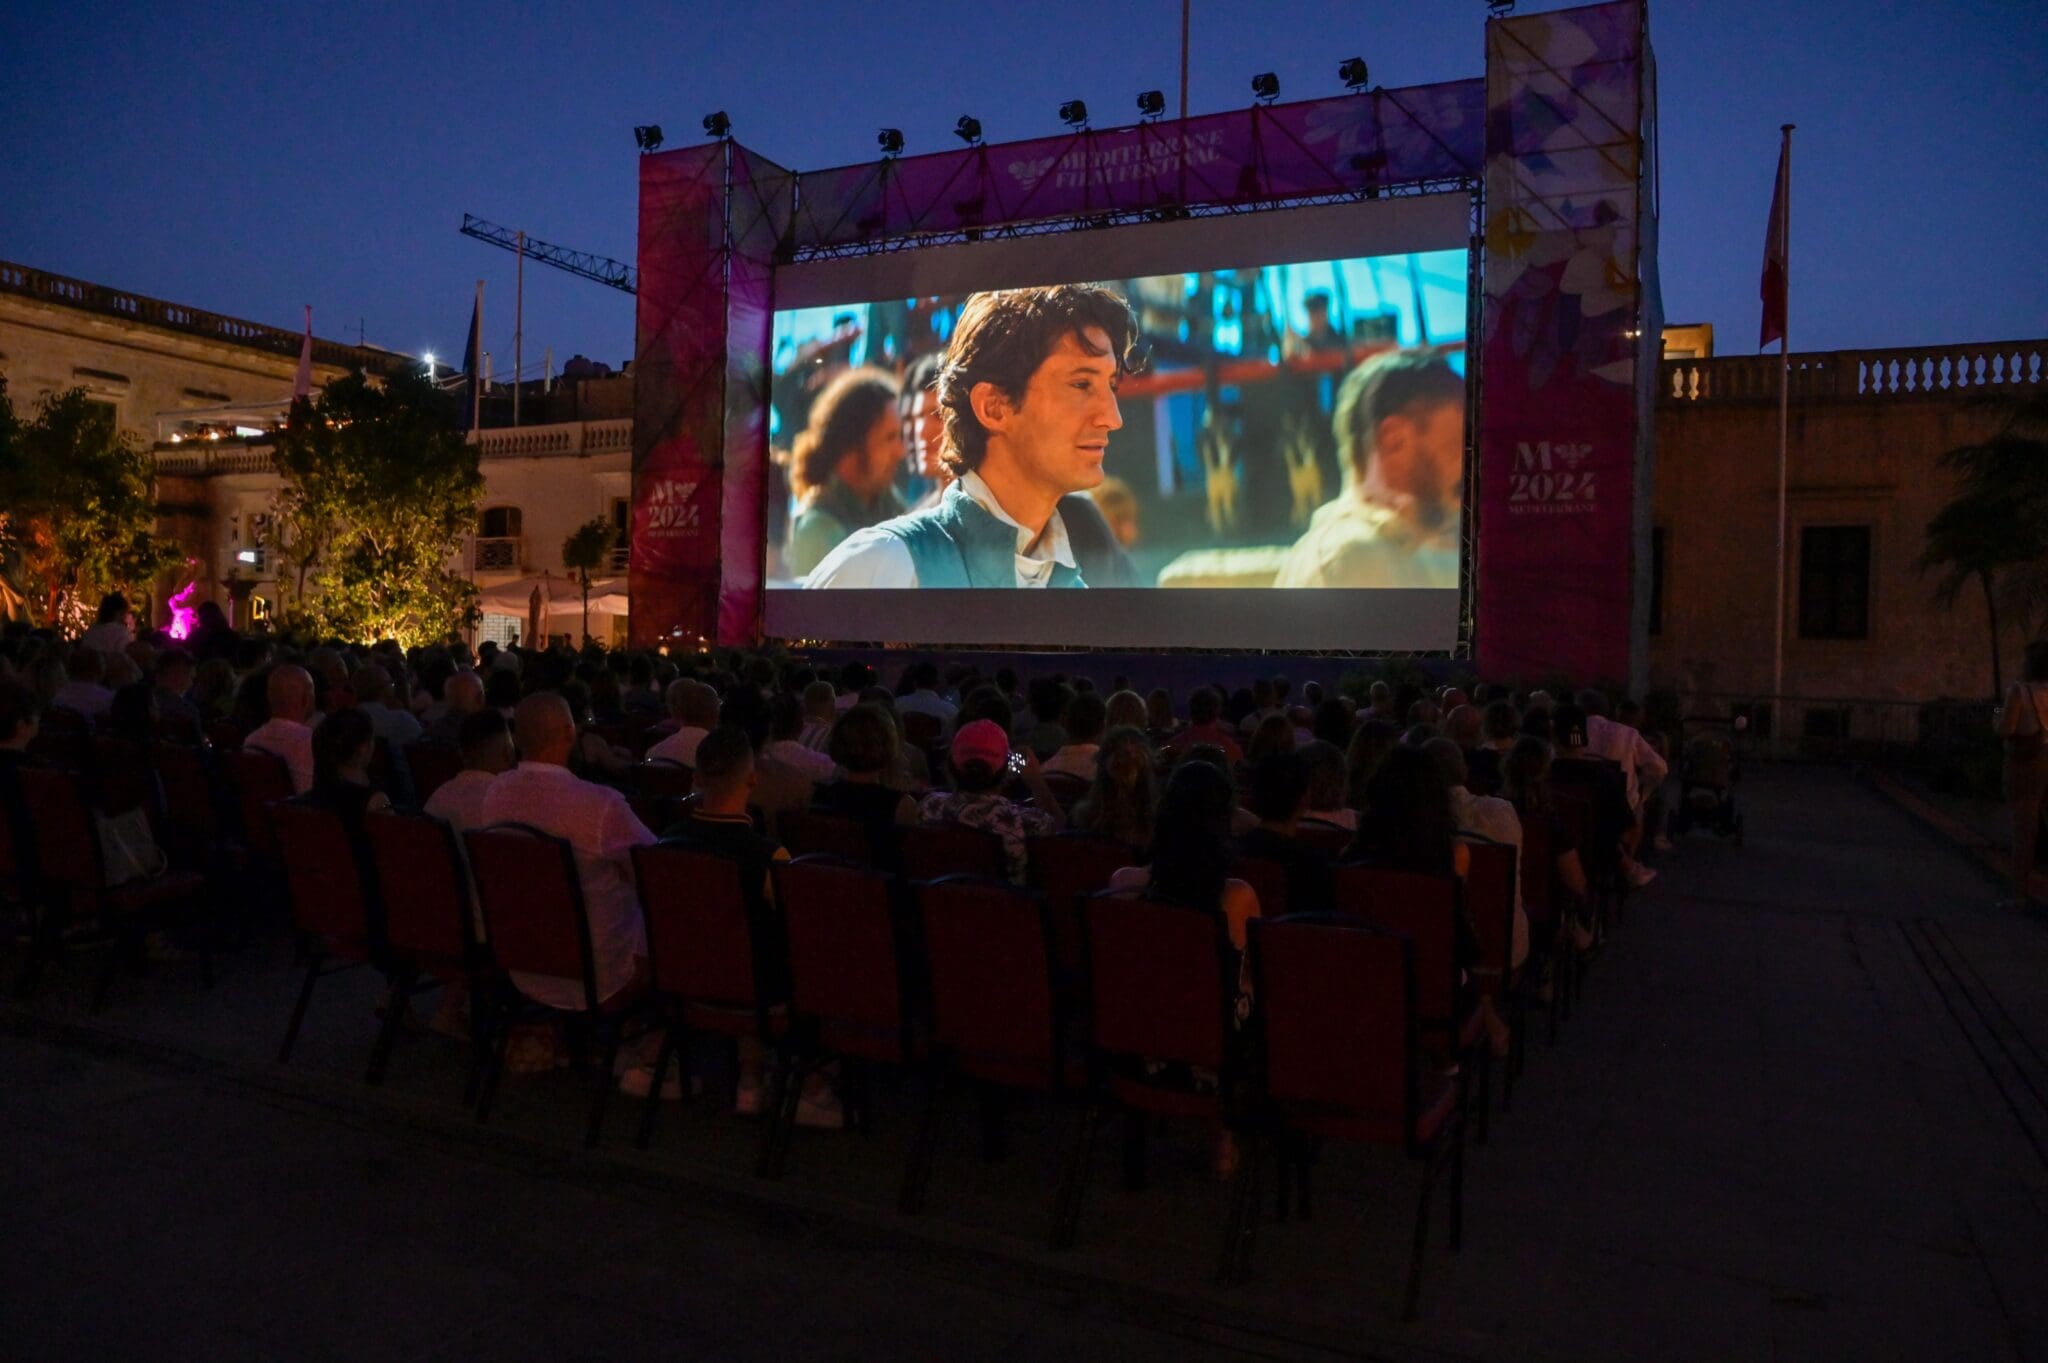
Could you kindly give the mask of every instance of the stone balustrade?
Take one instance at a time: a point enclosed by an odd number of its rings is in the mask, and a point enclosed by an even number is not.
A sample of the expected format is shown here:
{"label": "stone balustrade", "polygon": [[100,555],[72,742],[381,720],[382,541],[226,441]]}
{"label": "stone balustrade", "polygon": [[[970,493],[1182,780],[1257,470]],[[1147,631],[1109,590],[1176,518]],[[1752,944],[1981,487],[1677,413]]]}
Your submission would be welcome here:
{"label": "stone balustrade", "polygon": [[483,459],[516,458],[577,457],[631,451],[633,422],[630,417],[599,421],[562,423],[514,428],[491,428],[471,436]]}
{"label": "stone balustrade", "polygon": [[[2030,388],[2048,385],[2048,339],[1929,347],[1796,353],[1789,355],[1789,393],[1791,400],[1875,400],[1945,396],[1976,390]],[[1703,402],[1776,402],[1779,391],[1779,356],[1766,354],[1662,361],[1660,372],[1660,402],[1671,404]]]}

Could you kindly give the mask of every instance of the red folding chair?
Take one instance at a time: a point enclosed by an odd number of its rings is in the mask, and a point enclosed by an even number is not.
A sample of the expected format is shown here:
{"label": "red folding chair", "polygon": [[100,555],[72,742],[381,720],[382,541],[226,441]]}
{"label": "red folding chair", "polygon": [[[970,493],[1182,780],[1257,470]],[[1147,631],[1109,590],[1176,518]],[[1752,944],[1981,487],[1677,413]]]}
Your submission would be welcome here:
{"label": "red folding chair", "polygon": [[[1133,894],[1111,893],[1090,896],[1083,904],[1091,1010],[1091,1032],[1097,1090],[1124,1113],[1124,1183],[1132,1191],[1145,1186],[1145,1133],[1152,1117],[1172,1117],[1224,1122],[1237,1079],[1233,1038],[1238,963],[1223,915]],[[1163,1062],[1185,1077],[1202,1070],[1214,1080],[1207,1088],[1156,1079],[1152,1063]]]}
{"label": "red folding chair", "polygon": [[422,808],[435,791],[462,771],[461,753],[455,748],[436,743],[414,742],[404,746],[403,753],[412,781],[414,800]]}
{"label": "red folding chair", "polygon": [[[641,1144],[651,1139],[655,1112],[670,1061],[676,1058],[691,1032],[707,1032],[735,1039],[753,1035],[772,1049],[788,1029],[787,955],[774,925],[753,911],[738,860],[676,845],[659,843],[633,848],[633,862],[646,927],[652,998],[663,1019],[664,1036],[642,1118]],[[783,1065],[775,1065],[764,1111],[771,1120],[756,1169],[766,1174],[771,1164],[774,1126],[785,1094]],[[681,1078],[687,1089],[688,1065],[683,1063]]]}
{"label": "red folding chair", "polygon": [[1341,858],[1348,849],[1354,836],[1353,831],[1337,825],[1311,818],[1302,820],[1297,826],[1296,840],[1304,846],[1323,853],[1333,861]]}
{"label": "red folding chair", "polygon": [[[1286,1217],[1289,1149],[1295,1151],[1300,1213],[1308,1215],[1306,1139],[1317,1138],[1395,1146],[1425,1165],[1403,1306],[1403,1319],[1415,1317],[1431,1197],[1441,1168],[1450,1168],[1449,1244],[1453,1253],[1461,1247],[1464,1151],[1462,1106],[1456,1084],[1422,1062],[1418,1040],[1418,961],[1414,943],[1405,936],[1346,920],[1341,914],[1252,922],[1249,941],[1262,1052],[1258,1066],[1264,1108],[1281,1133],[1280,1211]],[[1244,1276],[1250,1267],[1257,1216],[1255,1171],[1262,1154],[1256,1141],[1240,1166],[1219,1278],[1228,1281]]]}
{"label": "red folding chair", "polygon": [[[112,930],[113,940],[90,1006],[95,1013],[102,1007],[122,958],[134,959],[139,974],[145,962],[142,939],[146,932],[198,907],[205,886],[202,876],[173,869],[110,885],[93,809],[88,802],[82,775],[54,767],[23,766],[19,771],[22,794],[35,838],[39,884],[29,957],[19,988],[24,992],[32,985],[41,962],[55,949],[61,920],[82,921],[95,918]],[[199,950],[203,984],[212,988],[211,924],[202,926]]]}
{"label": "red folding chair", "polygon": [[200,748],[159,741],[150,752],[162,795],[162,819],[158,829],[159,839],[174,866],[202,871],[213,866],[222,839],[219,799],[209,768],[207,754]]}
{"label": "red folding chair", "polygon": [[632,769],[631,786],[635,794],[642,798],[679,800],[691,794],[693,785],[693,769],[681,763],[659,758],[639,762]]}
{"label": "red folding chair", "polygon": [[218,762],[234,799],[242,845],[255,859],[274,866],[278,857],[278,846],[271,824],[270,811],[273,806],[292,797],[294,789],[288,765],[278,756],[258,749],[239,748],[218,752]]}
{"label": "red folding chair", "polygon": [[[571,1022],[597,1037],[603,1050],[585,1134],[586,1148],[598,1143],[609,1098],[624,1017],[635,1000],[600,998],[588,912],[570,843],[522,824],[500,824],[466,832],[463,838],[497,975],[487,996],[473,1001],[473,1013],[486,1010],[492,1036],[478,1098],[477,1121],[487,1122],[501,1080],[510,1033],[518,1019],[567,1015]],[[581,1004],[573,1009],[559,1009],[523,996],[511,978],[515,973],[567,980],[579,986]]]}
{"label": "red folding chair", "polygon": [[[880,871],[814,854],[772,868],[786,936],[792,1022],[792,1055],[798,1062],[788,1083],[798,1087],[806,1074],[832,1059],[843,1061],[845,1108],[849,1123],[864,1126],[871,1120],[869,1069],[874,1064],[906,1066],[923,1056],[925,1047],[913,1023],[907,934],[898,920],[894,880]],[[781,1176],[797,1105],[786,1101],[781,1109],[767,1174]]]}
{"label": "red folding chair", "polygon": [[[1519,1048],[1522,1019],[1517,976],[1512,966],[1515,895],[1519,853],[1512,845],[1467,838],[1468,869],[1462,887],[1480,950],[1480,959],[1470,975],[1480,997],[1489,1001],[1510,1027],[1509,1063],[1503,1085],[1503,1111],[1511,1101],[1514,1059]],[[1489,1133],[1493,1053],[1484,1046],[1476,1098],[1479,1105],[1478,1138],[1484,1144]]]}
{"label": "red folding chair", "polygon": [[1001,838],[989,831],[953,823],[938,823],[898,829],[898,843],[904,875],[912,881],[928,881],[956,875],[980,876],[1000,880],[1008,879],[1007,860]]}
{"label": "red folding chair", "polygon": [[810,811],[789,810],[782,813],[778,821],[781,839],[793,856],[826,855],[857,865],[877,866],[877,853],[866,827],[856,820],[842,816]]}
{"label": "red folding chair", "polygon": [[[305,977],[278,1054],[278,1063],[288,1063],[317,983],[326,976],[369,963],[390,974],[381,909],[375,889],[339,814],[296,800],[286,800],[267,811],[283,864],[292,918],[305,960]],[[373,1044],[364,1081],[378,1084],[402,1020],[400,1008],[388,1007]]]}
{"label": "red folding chair", "polygon": [[[424,977],[437,983],[464,979],[473,1002],[486,992],[487,955],[480,940],[468,869],[452,826],[428,815],[388,812],[368,816],[365,825],[389,946],[396,969],[394,1011],[404,1010]],[[482,1072],[484,1027],[472,1023],[472,1068],[465,1092],[465,1103],[474,1104]]]}
{"label": "red folding chair", "polygon": [[1550,998],[1547,1005],[1550,1043],[1557,1041],[1560,1015],[1568,1019],[1577,977],[1577,952],[1573,948],[1564,910],[1567,894],[1557,877],[1550,821],[1539,817],[1522,821],[1523,838],[1519,878],[1533,951],[1540,945],[1549,955],[1551,978]]}
{"label": "red folding chair", "polygon": [[[916,902],[926,953],[932,1014],[931,1073],[926,1106],[909,1158],[899,1205],[906,1212],[920,1211],[928,1184],[944,1091],[954,1081],[965,1081],[981,1092],[984,1154],[994,1160],[1005,1150],[999,1095],[1014,1091],[1060,1097],[1084,1089],[1085,1077],[1064,1054],[1065,1023],[1053,979],[1050,937],[1042,898],[989,878],[958,876],[916,886]],[[1067,1243],[1081,1176],[1092,1149],[1094,1114],[1085,1109],[1054,1204],[1052,1238],[1055,1248]]]}
{"label": "red folding chair", "polygon": [[1031,883],[1046,899],[1053,936],[1054,960],[1064,975],[1078,981],[1082,964],[1082,911],[1085,898],[1108,888],[1114,873],[1141,860],[1131,847],[1113,839],[1078,833],[1033,836],[1027,840]]}
{"label": "red folding chair", "polygon": [[149,746],[126,739],[100,734],[91,740],[94,786],[98,813],[113,815],[139,808],[145,810],[154,827],[160,821],[161,797]]}
{"label": "red folding chair", "polygon": [[1240,858],[1231,864],[1230,873],[1232,877],[1243,880],[1252,887],[1258,899],[1260,916],[1269,918],[1283,916],[1288,912],[1287,878],[1285,869],[1280,863],[1264,858]]}

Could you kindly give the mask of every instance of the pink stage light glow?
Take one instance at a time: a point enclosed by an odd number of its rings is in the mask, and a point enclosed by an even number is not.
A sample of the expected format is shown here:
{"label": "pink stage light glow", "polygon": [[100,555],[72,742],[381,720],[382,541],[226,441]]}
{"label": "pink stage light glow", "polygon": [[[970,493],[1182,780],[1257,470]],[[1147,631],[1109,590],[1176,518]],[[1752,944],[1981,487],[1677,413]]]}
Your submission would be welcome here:
{"label": "pink stage light glow", "polygon": [[188,639],[194,631],[196,620],[196,609],[186,605],[196,593],[198,584],[196,577],[168,599],[171,618],[168,632],[172,638],[179,640]]}

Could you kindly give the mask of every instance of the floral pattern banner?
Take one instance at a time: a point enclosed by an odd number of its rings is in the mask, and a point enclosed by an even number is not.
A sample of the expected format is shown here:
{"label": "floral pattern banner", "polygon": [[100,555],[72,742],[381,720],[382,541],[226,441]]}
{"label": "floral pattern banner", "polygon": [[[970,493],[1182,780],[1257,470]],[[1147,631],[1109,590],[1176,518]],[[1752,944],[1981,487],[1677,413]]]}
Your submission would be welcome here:
{"label": "floral pattern banner", "polygon": [[1654,381],[1654,363],[1638,365],[1639,341],[1655,301],[1652,209],[1643,191],[1647,53],[1642,0],[1618,2],[1488,23],[1484,252],[1475,638],[1481,670],[1491,677],[1534,679],[1561,673],[1579,682],[1632,682],[1643,652],[1637,633],[1637,564],[1646,554],[1636,495],[1649,474],[1637,448],[1638,385]]}

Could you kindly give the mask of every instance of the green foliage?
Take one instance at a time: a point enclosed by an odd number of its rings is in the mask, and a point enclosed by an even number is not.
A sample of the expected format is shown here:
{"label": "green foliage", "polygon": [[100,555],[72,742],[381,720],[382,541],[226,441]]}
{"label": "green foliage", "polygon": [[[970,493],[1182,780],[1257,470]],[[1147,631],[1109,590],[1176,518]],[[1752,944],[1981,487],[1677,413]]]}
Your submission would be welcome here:
{"label": "green foliage", "polygon": [[402,374],[375,388],[357,371],[327,386],[316,404],[297,403],[277,446],[276,465],[284,481],[276,505],[278,578],[291,592],[286,621],[324,636],[351,639],[394,638],[409,646],[441,639],[476,615],[476,588],[447,565],[476,519],[483,488],[476,448],[466,443],[437,394],[420,375]]}
{"label": "green foliage", "polygon": [[602,568],[617,539],[617,529],[608,517],[598,516],[582,524],[563,543],[562,556],[565,567],[575,572],[581,589],[583,612],[582,637],[586,646],[590,643],[588,602],[591,573]]}
{"label": "green foliage", "polygon": [[2003,689],[1999,639],[2001,612],[2027,632],[2048,624],[2048,397],[2035,395],[2020,402],[2002,429],[1988,441],[1951,449],[1939,461],[1956,476],[1955,492],[1928,524],[1920,565],[1923,572],[1935,573],[1934,598],[1938,605],[1953,606],[1965,589],[1973,585],[1982,592],[1990,618],[1993,694]]}
{"label": "green foliage", "polygon": [[29,421],[21,421],[0,387],[0,572],[22,591],[45,622],[82,622],[105,593],[118,590],[139,597],[153,590],[156,578],[179,563],[175,545],[156,534],[156,512],[150,457],[116,426],[112,409],[78,389],[42,397]]}

